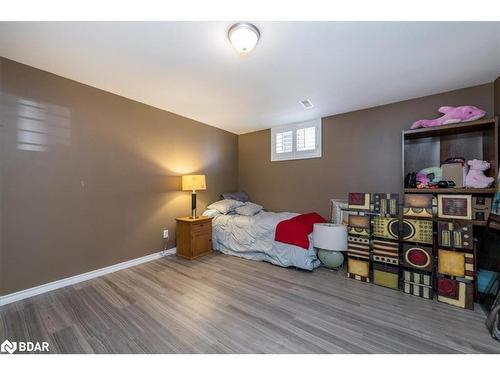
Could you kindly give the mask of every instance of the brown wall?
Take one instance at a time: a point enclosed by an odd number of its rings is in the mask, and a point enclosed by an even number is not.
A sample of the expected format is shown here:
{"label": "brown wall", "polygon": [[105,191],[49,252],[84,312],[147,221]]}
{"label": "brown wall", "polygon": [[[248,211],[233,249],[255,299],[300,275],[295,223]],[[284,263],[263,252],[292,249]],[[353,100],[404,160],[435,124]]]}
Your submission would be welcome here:
{"label": "brown wall", "polygon": [[478,86],[353,112],[323,118],[322,142],[322,158],[274,162],[270,162],[270,129],[246,134],[239,137],[239,188],[248,192],[252,200],[262,204],[269,210],[302,212],[315,211],[327,217],[329,210],[329,198],[345,198],[350,191],[384,192],[398,192],[401,187],[401,130],[409,128],[413,121],[423,118],[434,118],[438,116],[437,107],[444,105],[461,105],[470,104],[486,109],[488,118],[493,115],[493,83]]}
{"label": "brown wall", "polygon": [[495,114],[496,116],[500,116],[500,77],[498,77],[494,82],[494,104]]}
{"label": "brown wall", "polygon": [[[215,201],[221,192],[235,190],[237,186],[237,136],[222,130],[5,59],[0,58],[2,116],[0,124],[0,214],[0,244],[0,295],[9,293],[149,254],[175,246],[175,217],[188,215],[190,211],[190,193],[180,191],[180,175],[194,172],[207,174],[208,190],[199,194],[199,209],[203,210],[207,202]],[[170,229],[169,242],[161,240],[162,228]],[[39,133],[24,132],[27,128]]]}

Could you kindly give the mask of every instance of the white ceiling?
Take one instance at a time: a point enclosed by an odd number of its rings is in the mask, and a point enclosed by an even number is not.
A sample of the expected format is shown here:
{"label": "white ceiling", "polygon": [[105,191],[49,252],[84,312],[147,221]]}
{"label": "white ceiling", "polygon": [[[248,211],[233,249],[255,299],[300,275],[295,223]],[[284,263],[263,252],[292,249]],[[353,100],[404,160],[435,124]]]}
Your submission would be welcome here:
{"label": "white ceiling", "polygon": [[[33,22],[21,23],[0,22],[0,55],[50,72],[239,134],[280,125],[374,106],[493,81],[500,73],[500,23],[469,23],[299,22],[255,22],[261,33],[261,41],[249,56],[239,56],[231,47],[225,35],[231,22],[120,22],[86,23],[82,22],[46,23]],[[298,102],[310,98],[315,108],[306,110]]]}

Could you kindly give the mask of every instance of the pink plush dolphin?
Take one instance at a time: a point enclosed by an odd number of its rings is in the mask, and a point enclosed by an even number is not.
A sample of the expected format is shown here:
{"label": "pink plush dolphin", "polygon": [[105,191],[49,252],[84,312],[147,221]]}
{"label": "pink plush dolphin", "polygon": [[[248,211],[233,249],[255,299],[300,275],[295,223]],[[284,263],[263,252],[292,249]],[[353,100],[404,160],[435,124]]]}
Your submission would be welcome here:
{"label": "pink plush dolphin", "polygon": [[443,106],[438,109],[439,112],[445,114],[441,117],[436,119],[430,120],[419,120],[413,123],[411,129],[431,127],[443,125],[477,120],[485,116],[486,113],[487,112],[474,106],[458,106],[460,107]]}

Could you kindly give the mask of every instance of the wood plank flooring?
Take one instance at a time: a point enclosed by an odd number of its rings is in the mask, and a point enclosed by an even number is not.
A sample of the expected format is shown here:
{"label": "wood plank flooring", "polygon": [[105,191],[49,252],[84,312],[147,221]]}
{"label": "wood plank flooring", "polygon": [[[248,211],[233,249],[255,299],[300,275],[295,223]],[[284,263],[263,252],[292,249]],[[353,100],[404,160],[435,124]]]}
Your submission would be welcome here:
{"label": "wood plank flooring", "polygon": [[191,261],[168,257],[8,305],[0,307],[0,341],[49,341],[51,352],[64,353],[500,353],[500,344],[490,337],[484,325],[484,315],[480,308],[470,311],[415,297],[396,291],[349,279],[334,271],[319,269],[312,272],[277,267],[267,263],[250,261],[218,254]]}

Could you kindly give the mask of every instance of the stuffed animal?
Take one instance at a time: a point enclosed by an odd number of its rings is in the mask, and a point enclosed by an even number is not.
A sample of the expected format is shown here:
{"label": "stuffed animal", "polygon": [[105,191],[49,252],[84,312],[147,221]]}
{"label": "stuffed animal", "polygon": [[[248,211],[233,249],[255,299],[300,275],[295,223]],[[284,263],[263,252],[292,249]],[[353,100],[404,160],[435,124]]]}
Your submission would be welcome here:
{"label": "stuffed animal", "polygon": [[439,182],[443,179],[441,167],[430,167],[423,169],[416,174],[416,180],[420,182],[420,187],[424,187],[428,186],[430,182],[435,183]]}
{"label": "stuffed animal", "polygon": [[494,178],[485,176],[484,172],[490,168],[490,162],[475,159],[474,160],[470,160],[466,163],[471,167],[466,177],[465,186],[469,188],[485,188],[489,186],[494,182]]}
{"label": "stuffed animal", "polygon": [[477,120],[485,116],[486,113],[487,112],[474,106],[458,106],[460,107],[443,106],[438,109],[439,112],[445,114],[441,117],[436,119],[430,120],[419,120],[413,123],[410,129],[424,128],[464,122]]}

